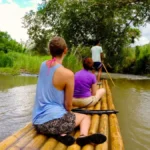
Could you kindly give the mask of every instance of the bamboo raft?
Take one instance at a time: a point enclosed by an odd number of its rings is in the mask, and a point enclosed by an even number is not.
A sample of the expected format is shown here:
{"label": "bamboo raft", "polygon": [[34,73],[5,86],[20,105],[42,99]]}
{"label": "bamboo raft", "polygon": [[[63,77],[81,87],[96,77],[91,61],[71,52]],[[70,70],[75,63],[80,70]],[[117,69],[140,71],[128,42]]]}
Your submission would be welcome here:
{"label": "bamboo raft", "polygon": [[[101,114],[103,115],[94,114],[90,115],[91,119],[91,125],[89,130],[89,134],[95,133],[99,132],[105,135],[106,135],[107,139],[104,143],[96,145],[88,144],[82,147],[81,147],[75,143],[73,145],[69,146],[68,147],[54,139],[55,138],[49,137],[49,138],[43,135],[37,133],[31,123],[28,124],[23,128],[17,132],[5,139],[0,143],[0,150],[124,150],[123,140],[121,135],[117,117],[118,116],[114,113],[110,114]],[[113,103],[112,96],[107,80],[103,80],[101,86],[100,84],[100,88],[103,87],[106,89],[106,93],[102,98],[100,102],[98,103],[93,107],[88,108],[88,110],[115,110],[115,107]],[[79,128],[72,133],[72,134],[76,139],[79,135]]]}

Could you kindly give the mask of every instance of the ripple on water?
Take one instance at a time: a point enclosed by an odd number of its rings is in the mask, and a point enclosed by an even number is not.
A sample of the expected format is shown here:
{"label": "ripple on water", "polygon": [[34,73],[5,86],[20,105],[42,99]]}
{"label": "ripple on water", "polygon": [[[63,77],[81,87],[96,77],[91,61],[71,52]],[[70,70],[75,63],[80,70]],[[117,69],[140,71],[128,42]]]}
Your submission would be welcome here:
{"label": "ripple on water", "polygon": [[4,92],[0,92],[0,104],[2,104],[0,107],[0,129],[1,127],[0,134],[0,141],[13,133],[26,125],[26,123],[31,121],[31,116],[33,104],[34,100],[35,92],[36,85],[31,85],[27,86],[22,86],[13,88],[8,90]]}
{"label": "ripple on water", "polygon": [[133,99],[131,102],[131,106],[133,106],[134,107],[130,108],[132,115],[130,117],[131,122],[130,123],[130,137],[134,144],[135,142],[137,146],[139,148],[141,147],[142,150],[149,150],[150,131],[150,119],[148,114],[150,114],[150,108],[149,110],[150,102],[150,93],[148,92],[144,92],[144,90],[140,90],[140,92],[135,90],[134,92],[138,92],[134,94],[139,96],[136,98],[138,99]]}
{"label": "ripple on water", "polygon": [[126,150],[149,150],[150,148],[150,141],[149,143],[150,137],[150,116],[149,118],[150,110],[150,80],[132,80],[122,79],[113,80],[115,81],[116,87],[112,86],[112,94],[116,109],[119,110],[118,117],[120,127],[124,142]]}

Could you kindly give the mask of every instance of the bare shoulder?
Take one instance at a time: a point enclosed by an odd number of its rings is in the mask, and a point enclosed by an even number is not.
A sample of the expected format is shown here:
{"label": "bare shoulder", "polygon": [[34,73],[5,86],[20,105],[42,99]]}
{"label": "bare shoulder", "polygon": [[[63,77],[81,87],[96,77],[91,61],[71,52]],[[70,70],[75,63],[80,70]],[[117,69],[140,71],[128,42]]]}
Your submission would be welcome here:
{"label": "bare shoulder", "polygon": [[59,68],[58,71],[59,74],[66,77],[74,77],[74,73],[70,70],[62,66],[62,67]]}
{"label": "bare shoulder", "polygon": [[70,83],[68,84],[73,84],[74,80],[74,75],[72,71],[68,69],[63,67],[62,65],[61,67],[60,67],[57,69],[53,78],[53,83],[55,87],[56,88],[60,90],[64,90],[64,89],[66,85],[66,84]]}
{"label": "bare shoulder", "polygon": [[64,70],[66,73],[66,75],[70,76],[74,76],[74,73],[70,70],[66,68],[64,68]]}

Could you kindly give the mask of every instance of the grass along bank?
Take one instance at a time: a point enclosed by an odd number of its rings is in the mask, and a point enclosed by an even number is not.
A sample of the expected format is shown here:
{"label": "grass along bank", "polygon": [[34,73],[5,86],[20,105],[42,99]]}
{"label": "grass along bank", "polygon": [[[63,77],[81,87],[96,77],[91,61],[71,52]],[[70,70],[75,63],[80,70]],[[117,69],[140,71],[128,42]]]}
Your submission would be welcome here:
{"label": "grass along bank", "polygon": [[[0,73],[6,73],[15,75],[18,74],[23,73],[38,74],[39,72],[40,67],[41,63],[45,60],[47,60],[51,58],[49,55],[43,56],[33,56],[28,54],[15,52],[6,53],[0,52]],[[82,68],[81,62],[78,61],[74,55],[70,54],[71,55],[67,55],[64,60],[63,63],[64,66],[70,69],[74,72]]]}

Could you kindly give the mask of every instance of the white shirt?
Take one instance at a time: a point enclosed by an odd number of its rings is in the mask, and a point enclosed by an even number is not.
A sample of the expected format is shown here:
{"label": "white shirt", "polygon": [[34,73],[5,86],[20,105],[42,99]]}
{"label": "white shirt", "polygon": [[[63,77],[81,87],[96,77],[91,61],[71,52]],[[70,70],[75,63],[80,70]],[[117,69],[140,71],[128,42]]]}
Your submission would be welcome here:
{"label": "white shirt", "polygon": [[100,54],[103,53],[102,47],[100,46],[93,46],[91,49],[92,54],[92,58],[93,62],[101,62],[101,58]]}

